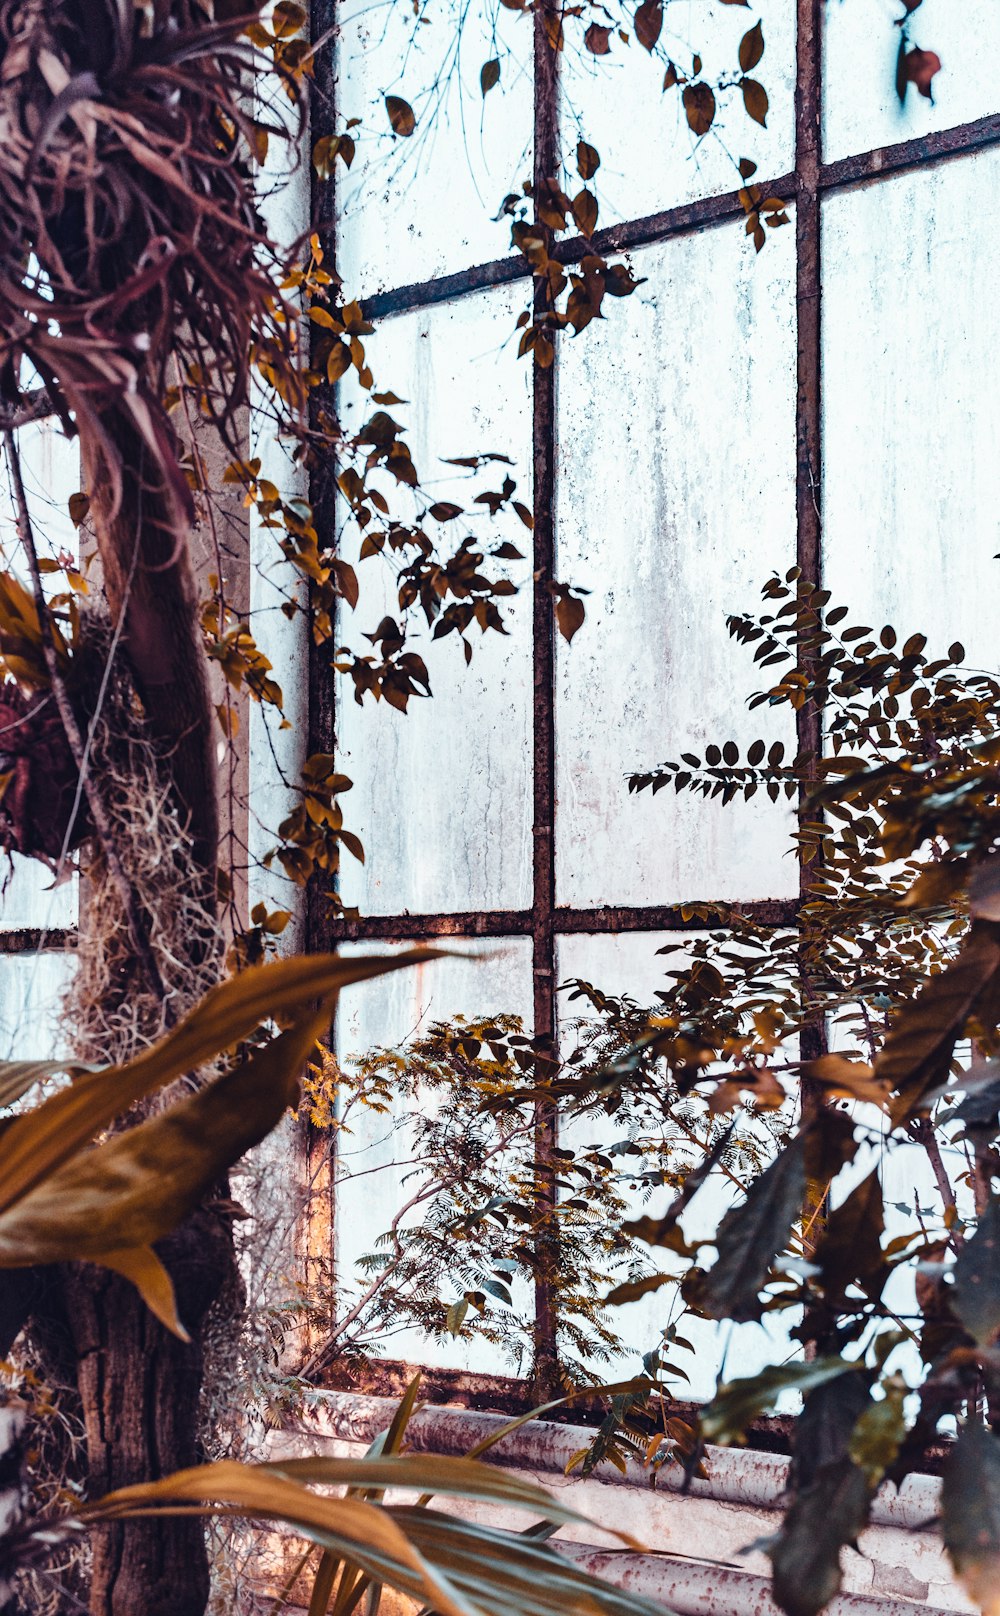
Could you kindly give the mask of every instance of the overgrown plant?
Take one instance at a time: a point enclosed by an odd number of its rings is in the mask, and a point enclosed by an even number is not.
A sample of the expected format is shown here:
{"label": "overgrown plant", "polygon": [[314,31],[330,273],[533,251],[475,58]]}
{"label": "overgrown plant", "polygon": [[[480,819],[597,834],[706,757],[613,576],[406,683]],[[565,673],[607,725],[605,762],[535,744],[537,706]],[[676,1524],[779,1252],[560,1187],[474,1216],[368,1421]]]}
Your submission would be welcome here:
{"label": "overgrown plant", "polygon": [[[730,619],[730,631],[779,676],[751,705],[822,705],[827,745],[823,756],[789,757],[756,741],[743,760],[732,741],[634,778],[634,789],[692,790],[724,799],[805,791],[813,810],[796,835],[808,878],[797,927],[768,931],[720,907],[701,916],[711,931],[691,945],[692,962],[673,972],[631,1047],[599,1073],[574,1084],[576,1105],[608,1115],[669,1080],[722,1116],[802,1092],[799,1113],[772,1160],[706,1240],[685,1235],[685,1212],[715,1163],[711,1154],[686,1178],[665,1215],[633,1221],[630,1232],[671,1253],[673,1269],[653,1284],[680,1287],[686,1308],[699,1317],[740,1323],[783,1312],[802,1354],[757,1376],[722,1384],[700,1420],[703,1440],[731,1443],[786,1390],[801,1390],[805,1402],[793,1425],[790,1504],[770,1552],[776,1598],[790,1616],[814,1616],[840,1587],[840,1555],[864,1527],[876,1488],[919,1467],[928,1444],[958,1424],[944,1472],[942,1534],[960,1577],[984,1611],[996,1610],[1000,1552],[995,1502],[1000,1460],[1000,1292],[996,1260],[1000,1111],[1000,679],[965,667],[962,645],[932,656],[923,637],[851,623],[847,611],[794,572],[766,586],[767,613]],[[927,1154],[938,1195],[937,1207],[896,1208],[888,1241],[882,1181],[887,1159],[914,1145]],[[807,1031],[830,1036],[831,1052],[804,1061],[796,1041]]]}
{"label": "overgrown plant", "polygon": [[[170,1277],[153,1248],[199,1205],[211,1185],[250,1147],[270,1132],[297,1094],[299,1073],[343,986],[434,957],[425,948],[395,957],[361,957],[347,962],[328,956],[282,962],[245,973],[211,992],[170,1035],[126,1066],[73,1073],[76,1081],[6,1122],[4,1170],[0,1186],[0,1265],[17,1269],[85,1258],[126,1276],[169,1330],[185,1337]],[[16,1411],[7,1405],[0,1581],[2,1609],[16,1609],[15,1580],[47,1561],[82,1529],[104,1536],[120,1522],[151,1522],[159,1537],[169,1536],[173,1519],[194,1511],[283,1522],[321,1549],[310,1608],[319,1616],[327,1609],[339,1567],[342,1593],[376,1581],[452,1613],[557,1610],[605,1611],[610,1616],[654,1610],[563,1564],[537,1542],[462,1523],[426,1507],[434,1493],[505,1503],[543,1516],[541,1537],[577,1517],[540,1488],[497,1473],[475,1462],[398,1453],[417,1390],[416,1381],[386,1439],[363,1461],[300,1458],[273,1465],[203,1464],[161,1479],[119,1490],[69,1515],[59,1499],[41,1519],[21,1518]],[[7,1063],[0,1072],[0,1098],[9,1107],[65,1066],[42,1062]],[[131,1130],[91,1143],[117,1113],[141,1097],[166,1091],[164,1108]],[[177,1080],[208,1061],[234,1053],[234,1061],[202,1089],[177,1095]],[[417,1507],[383,1504],[392,1487],[421,1491]],[[284,1026],[262,1045],[258,1039],[263,1007]],[[317,1495],[309,1484],[348,1487],[342,1499]]]}

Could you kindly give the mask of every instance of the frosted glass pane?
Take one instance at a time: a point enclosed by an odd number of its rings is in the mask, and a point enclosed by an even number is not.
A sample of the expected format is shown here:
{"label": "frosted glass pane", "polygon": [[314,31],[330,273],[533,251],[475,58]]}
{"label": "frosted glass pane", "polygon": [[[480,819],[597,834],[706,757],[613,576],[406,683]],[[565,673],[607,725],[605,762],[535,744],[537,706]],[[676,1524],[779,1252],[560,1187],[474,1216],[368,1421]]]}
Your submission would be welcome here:
{"label": "frosted glass pane", "polygon": [[586,622],[569,646],[559,643],[557,660],[557,877],[559,902],[571,905],[665,903],[698,897],[736,900],[790,894],[795,888],[794,863],[786,854],[790,815],[764,798],[727,805],[666,791],[629,796],[625,777],[691,750],[703,759],[706,743],[780,738],[795,749],[788,715],[745,711],[746,698],[767,681],[727,633],[726,615],[756,609],[761,586],[774,569],[786,570],[795,561],[794,248],[791,229],[781,231],[756,260],[735,231],[720,228],[634,254],[634,266],[649,282],[562,350],[558,415],[561,472],[557,507],[559,580],[590,589]]}
{"label": "frosted glass pane", "polygon": [[[469,630],[475,653],[468,668],[455,633],[435,643],[422,617],[412,619],[409,647],[423,656],[430,674],[432,699],[412,699],[405,714],[369,697],[358,707],[349,678],[337,683],[339,763],[356,784],[344,803],[346,823],[362,837],[369,858],[363,868],[346,856],[342,873],[344,900],[370,913],[458,911],[480,907],[522,908],[531,895],[531,658],[530,537],[514,513],[495,523],[470,497],[483,489],[497,489],[509,472],[530,507],[530,372],[506,344],[518,307],[506,289],[384,322],[368,347],[377,376],[404,398],[419,401],[419,409],[393,406],[394,419],[412,424],[408,442],[430,498],[464,505],[471,514],[431,529],[447,557],[470,530],[487,546],[509,538],[526,558],[516,563],[488,562],[522,586],[518,595],[500,601],[509,634]],[[385,554],[359,564],[362,597],[357,612],[341,614],[341,639],[360,654],[372,651],[365,637],[386,613],[399,619],[394,559]],[[507,454],[516,464],[470,478],[440,460],[487,450]],[[386,485],[393,511],[405,508],[406,491]],[[343,553],[356,554],[357,533],[347,533]]]}
{"label": "frosted glass pane", "polygon": [[0,956],[0,1059],[57,1058],[67,1050],[60,1026],[62,1000],[75,966],[75,957],[71,951]]}
{"label": "frosted glass pane", "polygon": [[[336,94],[339,119],[360,118],[355,159],[349,172],[338,162],[336,180],[339,204],[338,267],[350,297],[429,278],[501,256],[510,249],[509,220],[496,218],[505,195],[530,176],[532,128],[532,17],[492,5],[461,6],[453,0],[416,12],[394,0],[363,6],[352,0],[342,6]],[[394,136],[384,97],[397,96],[411,105],[417,125],[410,137]],[[483,97],[479,74],[486,61],[499,62],[500,81]]]}
{"label": "frosted glass pane", "polygon": [[[80,488],[79,446],[65,437],[54,422],[32,423],[18,433],[22,470],[38,551],[47,557],[79,555],[79,534],[68,516],[68,498]],[[0,850],[0,929],[31,927],[64,927],[73,924],[76,913],[76,881],[73,877],[54,888],[52,872],[41,862],[15,854],[9,858]],[[25,584],[28,580],[27,565],[16,534],[16,517],[5,465],[0,474],[0,567],[14,571]],[[64,575],[55,573],[50,580],[52,593],[66,588]],[[5,748],[0,734],[0,754]]]}
{"label": "frosted glass pane", "polygon": [[53,873],[36,859],[0,852],[0,929],[33,928],[45,929],[67,927],[75,924],[77,885],[75,876],[55,887]]}
{"label": "frosted glass pane", "polygon": [[[445,944],[475,957],[470,959],[441,960],[348,990],[342,998],[338,1019],[338,1046],[342,1063],[379,1046],[394,1047],[427,1030],[433,1021],[450,1019],[460,1012],[472,1017],[507,1013],[530,1017],[532,992],[531,947],[529,939],[449,940]],[[354,1265],[372,1250],[401,1207],[414,1195],[422,1181],[413,1163],[411,1137],[395,1116],[362,1111],[350,1115],[351,1132],[342,1134],[338,1143],[339,1179],[336,1203],[336,1258],[341,1296],[354,1295],[364,1280]],[[373,1345],[386,1357],[493,1373],[515,1371],[515,1366],[498,1361],[497,1347],[472,1340],[432,1336],[411,1328],[389,1334]],[[530,1318],[533,1303],[525,1285],[515,1297]],[[456,1262],[454,1293],[446,1292],[445,1301],[461,1293],[460,1264]],[[344,952],[373,951],[360,945]]]}
{"label": "frosted glass pane", "polygon": [[[566,23],[567,45],[562,68],[562,126],[567,170],[573,191],[577,186],[574,152],[579,139],[597,147],[602,164],[590,186],[598,198],[602,226],[629,217],[641,217],[700,197],[739,189],[738,159],[745,155],[757,163],[761,181],[789,172],[794,167],[794,6],[787,0],[758,0],[751,12],[741,6],[707,6],[703,0],[686,0],[665,6],[663,32],[653,55],[633,41],[626,47],[613,31],[608,55],[596,57],[579,45],[580,22]],[[764,32],[765,54],[752,76],[765,86],[770,102],[766,129],[748,118],[739,89],[718,93],[716,118],[707,136],[699,139],[691,132],[683,107],[680,86],[663,91],[667,59],[689,74],[695,51],[702,56],[702,81],[712,84],[737,77],[739,41],[759,17]],[[739,221],[730,227],[739,234]]]}
{"label": "frosted glass pane", "polygon": [[996,503],[996,467],[1000,460],[1000,381],[995,360],[1000,344],[1000,311],[995,294],[994,254],[986,246],[1000,174],[1000,153],[991,150],[923,174],[915,172],[828,199],[824,205],[824,577],[830,590],[876,628],[888,620],[905,633],[924,631],[938,650],[959,638],[978,665],[997,667],[996,623],[1000,606],[1000,532]]}
{"label": "frosted glass pane", "polygon": [[[642,1005],[654,1006],[666,972],[683,967],[693,934],[634,933],[621,935],[574,935],[558,940],[558,979],[582,978],[614,996],[627,995]],[[711,1397],[724,1362],[728,1373],[750,1375],[792,1353],[788,1333],[795,1318],[771,1314],[763,1324],[728,1325],[685,1315],[679,1333],[691,1342],[694,1352],[671,1348],[668,1355],[689,1377],[671,1383],[674,1396],[702,1401]],[[676,1288],[668,1286],[644,1298],[609,1312],[609,1320],[623,1342],[622,1356],[600,1370],[611,1379],[638,1372],[640,1356],[656,1346],[665,1327],[681,1319],[683,1303]],[[730,1184],[715,1174],[698,1192],[682,1222],[689,1239],[710,1238],[723,1214],[736,1196]],[[627,1128],[613,1119],[594,1116],[563,1127],[562,1142],[569,1148],[603,1144],[605,1148],[627,1134]],[[634,1215],[663,1215],[674,1191],[659,1188],[650,1197],[637,1190],[626,1192]],[[571,1023],[587,1013],[579,1001],[570,1002],[560,993],[562,1052],[569,1053],[575,1041]],[[682,1261],[666,1251],[650,1248],[650,1269],[682,1275]],[[674,944],[670,955],[659,955],[656,950]]]}
{"label": "frosted glass pane", "polygon": [[937,54],[943,66],[933,79],[934,105],[911,84],[901,106],[895,87],[899,31],[895,24],[902,11],[898,0],[828,0],[825,8],[824,99],[823,158],[829,162],[875,147],[897,143],[951,127],[1000,111],[1000,91],[994,66],[1000,43],[1000,12],[993,0],[925,0],[912,16],[909,30],[911,45]]}

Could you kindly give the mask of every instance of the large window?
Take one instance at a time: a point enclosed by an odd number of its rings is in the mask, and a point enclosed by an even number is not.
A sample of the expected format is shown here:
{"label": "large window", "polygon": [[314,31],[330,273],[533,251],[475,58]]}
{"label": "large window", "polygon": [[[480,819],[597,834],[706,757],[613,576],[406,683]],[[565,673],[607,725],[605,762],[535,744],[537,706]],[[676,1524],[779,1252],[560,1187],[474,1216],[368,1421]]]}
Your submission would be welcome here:
{"label": "large window", "polygon": [[[933,102],[911,89],[901,109],[894,86],[898,7],[879,0],[798,0],[759,5],[766,39],[771,114],[754,150],[764,191],[785,201],[792,221],[755,256],[735,194],[731,150],[712,138],[696,145],[660,89],[662,63],[635,49],[605,62],[549,48],[544,7],[530,17],[500,9],[480,39],[482,8],[471,8],[453,74],[475,82],[484,56],[502,62],[502,91],[479,112],[484,127],[458,139],[456,104],[441,95],[439,127],[408,168],[389,140],[344,177],[331,241],[348,288],[362,295],[382,373],[420,408],[412,435],[428,456],[502,448],[534,490],[533,588],[517,604],[509,639],[483,645],[469,671],[442,647],[431,664],[435,698],[407,714],[363,707],[314,668],[313,749],[335,749],[355,783],[351,820],[372,851],[363,873],[348,872],[342,894],[361,918],[337,919],[317,895],[310,914],[313,947],[439,937],[494,940],[479,962],[443,968],[434,979],[434,1012],[510,1009],[526,1013],[539,1040],[559,1042],[559,982],[579,974],[640,996],[656,987],[656,949],[703,924],[693,906],[723,899],[774,925],[795,923],[800,876],[787,855],[790,810],[766,800],[725,807],[671,794],[629,796],[625,775],[725,736],[815,747],[821,718],[803,711],[796,734],[744,709],[755,673],[726,634],[726,613],[751,609],[768,574],[795,566],[860,611],[958,639],[993,667],[1000,581],[995,493],[999,316],[992,284],[1000,131],[994,61],[1000,26],[993,0],[924,0],[918,33],[943,59]],[[507,338],[530,286],[530,269],[519,255],[492,256],[502,238],[489,217],[522,164],[531,104],[536,187],[586,138],[602,151],[600,251],[627,251],[642,287],[532,373]],[[364,117],[393,87],[413,27],[409,7],[344,3],[321,120]],[[397,978],[345,1036],[355,1046],[402,1036],[427,1009],[426,988]],[[698,47],[738,38],[752,16],[742,6],[672,4]],[[557,641],[546,580],[554,575],[589,589],[586,625],[570,646]],[[341,1262],[349,1260],[378,1211],[357,1201],[339,1209]],[[646,1347],[650,1318],[636,1309],[634,1344]],[[407,87],[419,86],[421,52],[412,48]],[[588,250],[579,238],[561,250],[569,263]],[[974,624],[958,603],[982,601]],[[541,1168],[551,1140],[539,1127]]]}

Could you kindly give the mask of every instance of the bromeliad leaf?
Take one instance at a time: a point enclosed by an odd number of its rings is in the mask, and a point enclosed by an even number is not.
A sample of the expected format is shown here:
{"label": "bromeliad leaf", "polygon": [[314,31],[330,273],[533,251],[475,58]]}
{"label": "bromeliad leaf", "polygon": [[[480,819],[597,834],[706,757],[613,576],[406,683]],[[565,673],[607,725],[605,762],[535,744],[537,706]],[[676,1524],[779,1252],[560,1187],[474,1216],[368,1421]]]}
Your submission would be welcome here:
{"label": "bromeliad leaf", "polygon": [[252,1034],[265,1019],[284,1016],[315,1001],[335,996],[342,987],[440,955],[437,949],[412,949],[395,956],[364,955],[345,960],[329,954],[283,960],[243,972],[211,991],[167,1037],[126,1065],[93,1071],[10,1124],[5,1134],[3,1163],[0,1172],[0,1211],[12,1205],[86,1145],[99,1132],[139,1100],[224,1053]]}

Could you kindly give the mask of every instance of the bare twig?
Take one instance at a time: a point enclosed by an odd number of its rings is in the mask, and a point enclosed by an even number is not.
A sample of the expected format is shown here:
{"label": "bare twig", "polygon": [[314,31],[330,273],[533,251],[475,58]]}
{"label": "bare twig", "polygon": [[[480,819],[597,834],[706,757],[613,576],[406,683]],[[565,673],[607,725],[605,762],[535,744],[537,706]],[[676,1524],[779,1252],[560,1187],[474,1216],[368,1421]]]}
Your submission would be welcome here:
{"label": "bare twig", "polygon": [[116,847],[110,818],[96,776],[87,772],[84,739],[66,687],[51,633],[28,504],[22,476],[19,452],[12,430],[4,427],[3,440],[14,492],[18,534],[27,557],[41,633],[43,653],[64,732],[79,773],[93,824],[100,842],[109,873],[119,892],[135,953],[148,979],[150,988],[162,1004],[165,1022],[170,1025],[173,1019],[165,987],[152,949],[147,926],[137,895],[124,870]]}
{"label": "bare twig", "polygon": [[45,389],[38,389],[24,396],[24,402],[15,407],[0,408],[0,428],[6,433],[32,423],[51,418],[56,412],[50,397]]}

